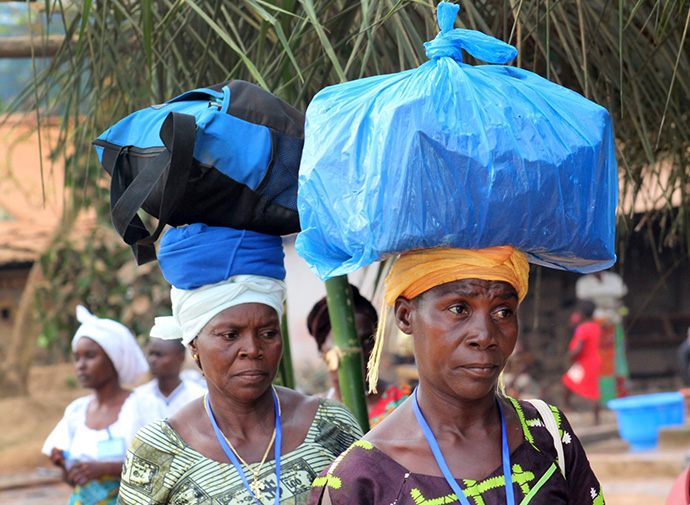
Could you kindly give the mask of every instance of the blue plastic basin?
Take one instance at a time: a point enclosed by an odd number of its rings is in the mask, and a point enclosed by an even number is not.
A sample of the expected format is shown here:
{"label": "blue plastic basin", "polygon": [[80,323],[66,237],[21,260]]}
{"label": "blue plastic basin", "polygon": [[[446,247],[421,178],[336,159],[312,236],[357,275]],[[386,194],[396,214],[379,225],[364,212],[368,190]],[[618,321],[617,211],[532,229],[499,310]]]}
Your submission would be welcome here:
{"label": "blue plastic basin", "polygon": [[628,397],[611,400],[607,403],[608,407],[616,412],[619,431],[621,438],[628,442],[633,451],[652,449],[658,446],[658,433],[661,426],[684,425],[685,414],[684,397],[680,392],[669,392]]}

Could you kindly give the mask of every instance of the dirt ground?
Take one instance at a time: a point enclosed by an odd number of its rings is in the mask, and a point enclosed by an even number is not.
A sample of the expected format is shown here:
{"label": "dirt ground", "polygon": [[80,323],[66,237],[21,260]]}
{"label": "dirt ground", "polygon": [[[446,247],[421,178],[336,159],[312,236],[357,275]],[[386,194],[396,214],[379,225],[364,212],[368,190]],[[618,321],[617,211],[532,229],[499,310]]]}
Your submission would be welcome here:
{"label": "dirt ground", "polygon": [[52,429],[61,418],[65,408],[72,400],[90,393],[76,385],[73,363],[33,368],[30,375],[30,397],[0,399],[0,475],[10,475],[33,472],[36,468],[52,466],[46,456],[41,453],[43,442]]}

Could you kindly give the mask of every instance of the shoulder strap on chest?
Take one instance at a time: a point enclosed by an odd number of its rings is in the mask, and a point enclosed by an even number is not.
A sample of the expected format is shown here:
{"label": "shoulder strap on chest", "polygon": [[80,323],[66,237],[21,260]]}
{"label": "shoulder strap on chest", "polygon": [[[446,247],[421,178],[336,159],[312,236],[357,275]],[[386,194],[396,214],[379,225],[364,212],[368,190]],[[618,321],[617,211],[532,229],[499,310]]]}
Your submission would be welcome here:
{"label": "shoulder strap on chest", "polygon": [[565,467],[565,460],[562,441],[554,414],[551,409],[543,400],[537,399],[525,400],[532,404],[538,411],[546,428],[552,436],[557,454],[558,458],[558,464],[564,477],[566,476]]}

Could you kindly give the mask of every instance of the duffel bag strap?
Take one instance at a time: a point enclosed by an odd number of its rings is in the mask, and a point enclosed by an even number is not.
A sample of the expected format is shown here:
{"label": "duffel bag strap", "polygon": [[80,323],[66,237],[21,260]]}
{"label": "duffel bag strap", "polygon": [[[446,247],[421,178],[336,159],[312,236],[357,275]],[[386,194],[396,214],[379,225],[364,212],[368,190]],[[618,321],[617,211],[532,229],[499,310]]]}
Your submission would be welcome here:
{"label": "duffel bag strap", "polygon": [[[160,136],[166,148],[143,168],[126,189],[123,175],[120,172],[120,155],[114,166],[111,181],[111,219],[115,228],[126,243],[131,246],[138,265],[140,265],[156,259],[154,243],[158,238],[175,209],[177,204],[184,194],[192,164],[195,139],[196,121],[194,116],[175,112],[171,112],[166,118],[161,128]],[[161,178],[164,178],[164,188],[158,215],[158,224],[153,233],[149,232],[137,213]]]}

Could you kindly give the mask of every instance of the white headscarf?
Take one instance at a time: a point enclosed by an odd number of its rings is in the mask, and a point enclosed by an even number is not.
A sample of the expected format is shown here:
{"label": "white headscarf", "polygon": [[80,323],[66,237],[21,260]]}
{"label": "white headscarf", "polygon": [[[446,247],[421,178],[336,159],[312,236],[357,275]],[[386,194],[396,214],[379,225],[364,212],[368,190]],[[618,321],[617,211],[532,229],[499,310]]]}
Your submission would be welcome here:
{"label": "white headscarf", "polygon": [[248,303],[259,303],[267,305],[276,310],[278,317],[282,317],[284,303],[286,292],[286,284],[282,281],[267,277],[255,275],[236,275],[224,281],[192,290],[185,290],[171,287],[171,298],[173,315],[183,334],[182,341],[184,345],[188,345],[199,333],[214,316],[226,309],[238,305]]}
{"label": "white headscarf", "polygon": [[155,317],[153,326],[150,331],[150,337],[168,340],[177,340],[183,338],[182,330],[173,316],[162,316],[160,317]]}
{"label": "white headscarf", "polygon": [[76,352],[76,347],[79,340],[84,337],[90,338],[102,348],[113,364],[121,384],[135,384],[149,368],[147,361],[130,330],[120,323],[113,320],[100,318],[92,314],[84,306],[78,305],[76,311],[77,319],[81,323],[72,340],[72,350]]}

